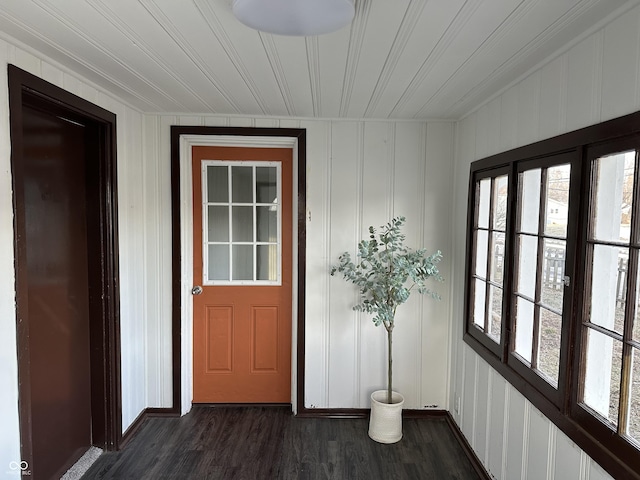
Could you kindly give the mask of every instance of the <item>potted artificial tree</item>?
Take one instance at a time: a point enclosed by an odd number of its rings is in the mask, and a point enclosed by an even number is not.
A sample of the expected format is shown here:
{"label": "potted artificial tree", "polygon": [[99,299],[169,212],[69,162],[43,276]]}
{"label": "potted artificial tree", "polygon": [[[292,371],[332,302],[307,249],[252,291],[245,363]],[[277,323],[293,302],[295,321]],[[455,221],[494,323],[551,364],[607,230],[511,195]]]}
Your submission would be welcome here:
{"label": "potted artificial tree", "polygon": [[373,226],[369,227],[370,239],[361,241],[358,245],[357,262],[353,262],[349,253],[345,252],[339,256],[339,263],[331,268],[331,276],[341,272],[344,279],[356,285],[360,292],[360,302],[352,309],[372,314],[375,326],[383,325],[387,334],[387,389],[373,392],[371,396],[371,412],[369,428],[369,435],[372,439],[382,443],[395,443],[402,438],[402,408],[404,400],[401,394],[392,389],[393,370],[392,344],[396,310],[398,306],[406,302],[413,290],[439,299],[438,294],[429,290],[425,282],[430,278],[442,281],[437,265],[443,256],[440,251],[428,256],[425,249],[412,250],[404,245],[405,236],[400,229],[405,222],[405,217],[396,217],[382,227],[379,234]]}

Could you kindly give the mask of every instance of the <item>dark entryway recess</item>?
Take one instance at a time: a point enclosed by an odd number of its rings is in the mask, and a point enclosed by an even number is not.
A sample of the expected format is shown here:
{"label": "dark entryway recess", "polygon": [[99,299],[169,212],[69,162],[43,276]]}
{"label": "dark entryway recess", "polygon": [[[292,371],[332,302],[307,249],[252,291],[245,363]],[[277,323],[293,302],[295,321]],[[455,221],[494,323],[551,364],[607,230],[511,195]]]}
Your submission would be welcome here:
{"label": "dark entryway recess", "polygon": [[9,66],[9,82],[14,210],[21,454],[35,480],[58,478],[92,445],[108,450],[117,449],[121,436],[119,318],[118,269],[115,140],[115,115],[13,66]]}

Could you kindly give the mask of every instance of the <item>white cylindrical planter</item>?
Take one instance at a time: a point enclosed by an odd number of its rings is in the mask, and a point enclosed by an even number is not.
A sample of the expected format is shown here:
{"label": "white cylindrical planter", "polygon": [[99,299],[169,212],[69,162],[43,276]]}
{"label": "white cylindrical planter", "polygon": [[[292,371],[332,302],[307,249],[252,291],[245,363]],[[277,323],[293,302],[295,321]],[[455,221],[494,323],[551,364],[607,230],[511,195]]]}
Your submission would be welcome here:
{"label": "white cylindrical planter", "polygon": [[369,429],[369,437],[377,442],[386,444],[398,442],[402,437],[402,410],[404,402],[404,398],[400,393],[392,392],[392,404],[386,403],[387,399],[387,390],[380,390],[371,393],[371,409]]}

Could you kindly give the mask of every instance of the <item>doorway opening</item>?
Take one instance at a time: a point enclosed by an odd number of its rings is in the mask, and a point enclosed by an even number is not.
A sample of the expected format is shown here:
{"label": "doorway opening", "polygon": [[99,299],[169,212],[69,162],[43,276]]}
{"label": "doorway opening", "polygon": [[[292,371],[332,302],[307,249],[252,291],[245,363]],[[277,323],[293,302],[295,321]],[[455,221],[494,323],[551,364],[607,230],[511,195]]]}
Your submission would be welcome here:
{"label": "doorway opening", "polygon": [[92,446],[107,450],[117,449],[121,438],[119,316],[115,115],[10,64],[8,69],[11,142],[11,167],[14,204],[14,227],[21,457],[35,478],[58,478]]}
{"label": "doorway opening", "polygon": [[199,146],[281,148],[290,148],[293,158],[293,173],[292,177],[293,199],[292,211],[293,219],[291,231],[292,241],[292,291],[291,314],[292,321],[291,370],[291,404],[295,413],[304,409],[304,336],[305,300],[304,296],[306,225],[306,130],[300,129],[222,127],[198,127],[172,126],[171,131],[171,143],[173,282],[172,292],[173,302],[173,378],[174,396],[173,407],[174,413],[185,414],[190,410],[193,397],[193,341],[193,304],[192,297],[193,269],[192,206],[193,190],[191,169],[192,163],[192,149]]}

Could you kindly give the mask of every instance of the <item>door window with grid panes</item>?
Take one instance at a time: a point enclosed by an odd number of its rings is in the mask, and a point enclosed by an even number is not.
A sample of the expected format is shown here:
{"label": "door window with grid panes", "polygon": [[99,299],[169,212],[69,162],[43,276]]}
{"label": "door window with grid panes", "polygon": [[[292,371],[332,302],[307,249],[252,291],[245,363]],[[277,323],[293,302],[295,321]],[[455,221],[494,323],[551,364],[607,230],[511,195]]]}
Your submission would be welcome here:
{"label": "door window with grid panes", "polygon": [[281,216],[280,211],[281,167],[279,162],[220,161],[208,160],[202,162],[203,216],[203,285],[279,285],[281,281]]}

